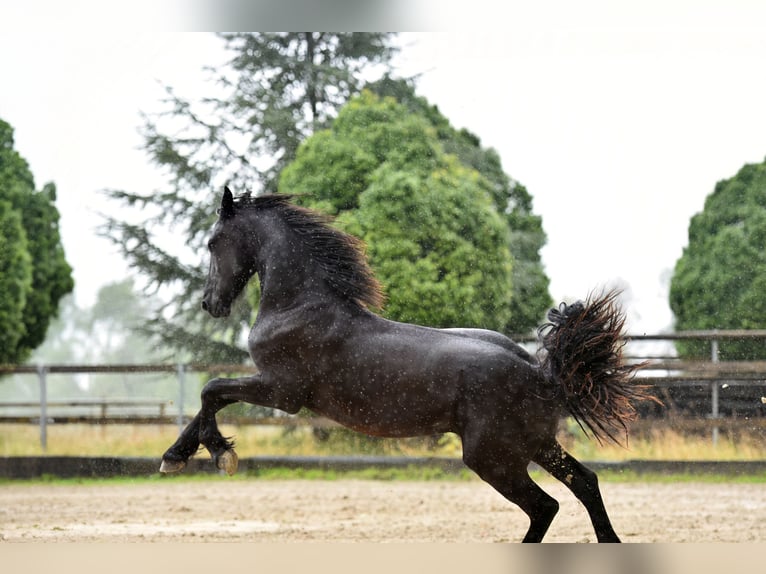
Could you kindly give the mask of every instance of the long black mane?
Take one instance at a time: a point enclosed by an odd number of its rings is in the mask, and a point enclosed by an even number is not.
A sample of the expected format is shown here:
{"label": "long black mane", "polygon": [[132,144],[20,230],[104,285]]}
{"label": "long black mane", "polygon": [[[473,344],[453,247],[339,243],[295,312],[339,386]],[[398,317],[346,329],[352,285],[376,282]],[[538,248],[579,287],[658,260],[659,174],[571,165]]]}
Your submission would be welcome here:
{"label": "long black mane", "polygon": [[309,251],[313,259],[318,265],[326,284],[341,298],[371,309],[381,309],[385,299],[382,288],[369,265],[366,257],[365,244],[357,238],[332,227],[333,217],[296,205],[291,201],[297,196],[289,194],[269,194],[253,196],[248,193],[235,198],[235,207],[263,210],[274,210],[290,229],[294,231]]}

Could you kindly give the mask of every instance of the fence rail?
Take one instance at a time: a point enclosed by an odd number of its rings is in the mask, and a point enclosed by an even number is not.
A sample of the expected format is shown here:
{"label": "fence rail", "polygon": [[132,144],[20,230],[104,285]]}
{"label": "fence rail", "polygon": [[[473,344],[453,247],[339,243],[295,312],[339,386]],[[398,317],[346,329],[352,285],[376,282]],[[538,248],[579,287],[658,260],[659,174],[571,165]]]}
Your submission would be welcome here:
{"label": "fence rail", "polygon": [[[104,424],[121,423],[139,424],[165,422],[173,422],[174,418],[166,414],[173,401],[157,399],[129,399],[103,398],[97,399],[80,398],[64,400],[46,400],[47,423],[89,423]],[[7,409],[11,414],[0,412],[0,423],[20,423],[39,422],[40,416],[41,401],[10,401],[0,403],[0,409]]]}
{"label": "fence rail", "polygon": [[[176,423],[181,427],[187,423],[189,418],[184,411],[186,392],[186,375],[190,373],[227,374],[244,374],[256,372],[255,366],[243,364],[190,364],[37,365],[0,365],[0,375],[17,374],[37,375],[40,401],[12,402],[0,403],[0,422],[26,422],[39,421],[41,446],[45,449],[47,445],[47,425],[53,422],[87,422],[103,424],[118,422],[145,423]],[[730,340],[766,340],[766,330],[714,330],[710,331],[690,331],[652,335],[642,334],[625,336],[626,344],[634,347],[653,342],[669,343],[680,340],[710,341],[711,345],[710,360],[681,360],[667,349],[659,356],[642,352],[625,353],[631,361],[646,362],[636,377],[637,382],[653,386],[661,397],[670,403],[664,412],[643,412],[647,418],[672,415],[676,418],[698,419],[711,428],[713,441],[718,441],[718,422],[725,418],[734,419],[746,412],[748,417],[766,420],[766,361],[720,361],[718,355],[719,342]],[[175,375],[178,384],[176,413],[172,413],[172,401],[151,399],[48,400],[48,374],[122,374],[163,373]],[[325,419],[302,420],[277,417],[250,421],[263,424],[310,424],[319,428],[334,425]],[[57,409],[77,409],[96,405],[97,413],[63,414],[53,412]],[[700,412],[700,407],[679,409],[677,397],[685,397],[679,400],[709,405],[707,412]],[[37,413],[4,414],[1,409],[22,408],[37,409]],[[514,338],[521,343],[531,344],[537,340],[531,335]],[[138,413],[137,409],[149,406],[156,410],[152,413]],[[726,391],[723,401],[728,413],[722,413],[722,391]]]}
{"label": "fence rail", "polygon": [[250,373],[258,371],[254,366],[243,364],[213,364],[186,363],[182,364],[123,364],[95,365],[77,364],[5,365],[0,364],[0,375],[11,374],[36,374],[42,369],[51,374],[78,374],[85,373],[89,374],[118,373],[176,373],[180,367],[186,372],[219,373]]}
{"label": "fence rail", "polygon": [[[52,423],[95,422],[100,424],[119,422],[144,423],[161,423],[174,422],[181,428],[189,420],[183,411],[186,393],[186,374],[191,372],[224,373],[247,373],[256,371],[252,365],[205,365],[193,364],[153,364],[77,365],[58,364],[46,365],[0,365],[0,376],[12,374],[33,374],[37,376],[39,387],[39,412],[37,416],[7,415],[0,414],[0,422],[26,422],[39,421],[40,431],[40,442],[43,450],[47,450],[47,435],[48,425]],[[121,416],[107,416],[107,409],[116,406],[104,398],[105,405],[100,416],[86,415],[66,415],[52,416],[48,409],[58,405],[48,400],[48,374],[103,374],[105,373],[126,373],[130,374],[149,373],[174,373],[178,382],[178,409],[175,417],[169,417],[162,406],[158,404],[159,412],[153,416],[138,415],[134,412]],[[124,402],[123,407],[135,408],[145,401],[139,399]],[[24,405],[12,402],[0,403],[0,407],[18,409]]]}

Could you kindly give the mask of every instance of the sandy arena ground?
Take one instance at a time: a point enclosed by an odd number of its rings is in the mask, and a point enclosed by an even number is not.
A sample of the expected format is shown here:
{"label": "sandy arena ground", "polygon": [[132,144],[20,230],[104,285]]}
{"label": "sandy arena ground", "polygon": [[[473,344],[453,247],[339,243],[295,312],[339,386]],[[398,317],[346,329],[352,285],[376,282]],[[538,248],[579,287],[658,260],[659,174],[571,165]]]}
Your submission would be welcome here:
{"label": "sandy arena ground", "polygon": [[[154,482],[75,484],[57,485],[13,483],[0,486],[0,541],[119,542],[189,542],[210,541],[255,542],[500,542],[521,540],[529,522],[521,511],[482,482],[387,482],[360,480],[314,481],[292,480],[228,480],[224,476],[202,481],[160,480]],[[644,483],[606,483],[601,486],[613,524],[625,542],[749,542],[766,540],[766,489],[762,484]],[[558,483],[545,481],[541,486],[560,501],[562,507],[545,540],[549,542],[595,542],[595,538],[584,507]]]}

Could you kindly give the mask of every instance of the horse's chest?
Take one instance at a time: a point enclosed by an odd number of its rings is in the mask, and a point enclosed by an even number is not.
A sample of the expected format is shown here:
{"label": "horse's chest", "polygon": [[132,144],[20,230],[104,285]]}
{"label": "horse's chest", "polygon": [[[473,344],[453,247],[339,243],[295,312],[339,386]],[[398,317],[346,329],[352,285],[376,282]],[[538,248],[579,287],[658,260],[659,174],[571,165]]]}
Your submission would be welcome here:
{"label": "horse's chest", "polygon": [[252,329],[248,339],[248,346],[251,357],[259,370],[288,369],[296,374],[302,370],[317,368],[324,360],[333,355],[328,349],[328,341],[319,335],[305,329],[290,328],[285,325],[278,325],[271,322],[262,326],[257,326]]}

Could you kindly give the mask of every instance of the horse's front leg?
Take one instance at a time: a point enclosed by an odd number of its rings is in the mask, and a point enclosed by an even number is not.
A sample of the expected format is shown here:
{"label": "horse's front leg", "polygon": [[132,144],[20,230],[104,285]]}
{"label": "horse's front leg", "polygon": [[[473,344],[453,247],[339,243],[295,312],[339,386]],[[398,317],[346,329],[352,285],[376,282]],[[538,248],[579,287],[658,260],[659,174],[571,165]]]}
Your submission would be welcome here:
{"label": "horse's front leg", "polygon": [[160,473],[171,473],[180,471],[185,467],[188,459],[197,452],[200,445],[199,437],[200,415],[199,412],[181,433],[175,443],[163,454],[162,461],[160,468]]}
{"label": "horse's front leg", "polygon": [[163,455],[160,469],[160,473],[171,473],[180,471],[186,466],[188,459],[197,452],[201,443],[209,450],[217,467],[232,474],[236,471],[237,461],[236,454],[233,450],[233,444],[225,439],[219,431],[215,417],[216,413],[222,408],[234,401],[224,402],[210,394],[210,389],[216,389],[215,383],[224,379],[214,379],[206,384],[201,394],[202,407],[189,424],[181,433],[176,441]]}
{"label": "horse's front leg", "polygon": [[160,471],[165,473],[178,471],[184,468],[189,457],[195,453],[201,444],[207,448],[217,467],[231,475],[236,472],[238,461],[232,442],[222,436],[218,428],[215,416],[217,412],[227,405],[240,401],[295,412],[301,407],[276,400],[273,385],[267,384],[259,373],[253,376],[234,379],[214,379],[207,383],[201,392],[201,408],[199,412],[164,455]]}

